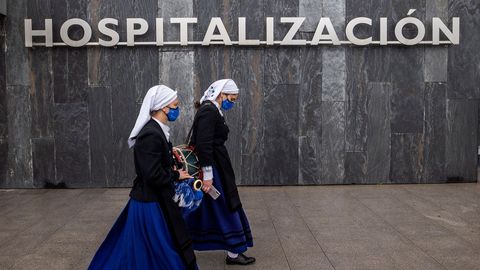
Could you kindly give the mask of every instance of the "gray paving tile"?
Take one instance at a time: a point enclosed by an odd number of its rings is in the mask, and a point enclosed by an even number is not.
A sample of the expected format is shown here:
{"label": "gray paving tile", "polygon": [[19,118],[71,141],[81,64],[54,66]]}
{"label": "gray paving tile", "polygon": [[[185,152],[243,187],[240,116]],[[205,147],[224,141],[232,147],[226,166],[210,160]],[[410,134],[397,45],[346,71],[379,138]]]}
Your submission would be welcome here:
{"label": "gray paving tile", "polygon": [[[248,267],[224,266],[224,251],[197,253],[200,269],[207,269],[478,269],[479,261],[480,225],[478,213],[480,194],[479,184],[447,184],[440,185],[348,186],[282,187],[242,187],[240,191],[254,236],[254,247],[246,252],[257,258],[257,264]],[[89,190],[25,190],[1,191],[0,201],[3,215],[0,221],[0,269],[86,269],[95,252],[128,200],[128,189],[93,189]]]}

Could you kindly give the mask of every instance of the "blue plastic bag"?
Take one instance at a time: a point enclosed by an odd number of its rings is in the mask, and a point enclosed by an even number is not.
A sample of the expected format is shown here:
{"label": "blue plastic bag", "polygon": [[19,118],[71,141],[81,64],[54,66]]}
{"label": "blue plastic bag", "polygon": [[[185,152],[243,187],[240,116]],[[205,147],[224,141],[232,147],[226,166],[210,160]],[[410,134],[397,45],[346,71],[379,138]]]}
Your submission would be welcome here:
{"label": "blue plastic bag", "polygon": [[195,182],[195,178],[190,179],[175,183],[175,194],[173,199],[182,209],[184,215],[189,213],[197,209],[201,202],[203,197],[203,193],[201,190],[197,190],[193,188]]}

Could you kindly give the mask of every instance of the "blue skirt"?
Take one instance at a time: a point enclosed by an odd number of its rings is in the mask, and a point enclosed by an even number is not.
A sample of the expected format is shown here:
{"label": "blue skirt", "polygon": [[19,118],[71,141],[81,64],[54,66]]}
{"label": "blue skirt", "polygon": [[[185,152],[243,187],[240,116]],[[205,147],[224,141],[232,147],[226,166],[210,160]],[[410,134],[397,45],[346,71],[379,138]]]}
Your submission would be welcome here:
{"label": "blue skirt", "polygon": [[185,265],[175,248],[166,222],[159,204],[155,202],[142,202],[130,199],[126,206],[96,253],[88,269],[185,269]]}
{"label": "blue skirt", "polygon": [[195,250],[203,251],[208,250],[226,250],[235,253],[242,253],[246,251],[248,247],[253,247],[253,240],[247,216],[242,208],[234,212],[230,211],[226,202],[219,174],[215,167],[213,171],[214,180],[213,184],[218,191],[222,194],[217,200],[214,200],[206,193],[199,207],[194,211],[185,216],[188,229],[193,242],[193,246]]}

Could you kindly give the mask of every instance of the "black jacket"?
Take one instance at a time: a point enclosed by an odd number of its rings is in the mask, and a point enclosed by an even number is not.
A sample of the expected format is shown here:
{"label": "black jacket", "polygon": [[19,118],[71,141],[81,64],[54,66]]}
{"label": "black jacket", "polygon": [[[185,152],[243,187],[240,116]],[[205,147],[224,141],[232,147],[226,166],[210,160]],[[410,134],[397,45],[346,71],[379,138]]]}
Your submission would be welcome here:
{"label": "black jacket", "polygon": [[187,231],[185,222],[182,216],[180,207],[173,202],[174,190],[174,182],[179,179],[179,173],[172,168],[174,161],[172,155],[172,146],[167,140],[163,131],[157,122],[151,119],[142,129],[136,138],[134,149],[134,156],[135,168],[137,175],[130,193],[131,198],[139,201],[150,202],[158,202],[164,215],[178,252],[187,266],[187,269],[193,269],[195,262],[195,257],[192,246],[192,243]]}
{"label": "black jacket", "polygon": [[226,199],[228,205],[231,211],[235,211],[242,207],[235,180],[235,175],[228,152],[224,144],[228,140],[229,129],[224,118],[213,103],[209,101],[204,101],[196,114],[192,129],[192,134],[190,144],[194,146],[199,160],[200,166],[215,166],[219,172],[223,189],[225,194],[222,194]]}

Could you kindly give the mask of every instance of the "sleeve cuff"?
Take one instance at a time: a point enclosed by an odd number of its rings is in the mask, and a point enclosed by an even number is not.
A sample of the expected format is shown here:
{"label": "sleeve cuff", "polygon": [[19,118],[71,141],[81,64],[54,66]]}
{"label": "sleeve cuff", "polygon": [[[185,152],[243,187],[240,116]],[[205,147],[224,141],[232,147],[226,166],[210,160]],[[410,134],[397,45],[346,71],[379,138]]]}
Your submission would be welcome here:
{"label": "sleeve cuff", "polygon": [[206,167],[202,167],[203,177],[204,180],[208,180],[213,179],[213,170],[212,166],[204,166]]}

